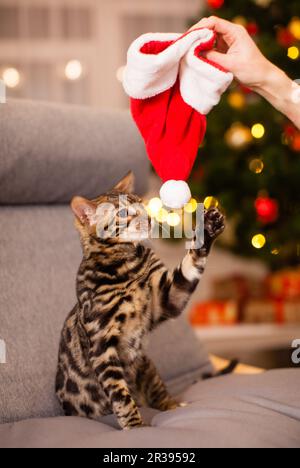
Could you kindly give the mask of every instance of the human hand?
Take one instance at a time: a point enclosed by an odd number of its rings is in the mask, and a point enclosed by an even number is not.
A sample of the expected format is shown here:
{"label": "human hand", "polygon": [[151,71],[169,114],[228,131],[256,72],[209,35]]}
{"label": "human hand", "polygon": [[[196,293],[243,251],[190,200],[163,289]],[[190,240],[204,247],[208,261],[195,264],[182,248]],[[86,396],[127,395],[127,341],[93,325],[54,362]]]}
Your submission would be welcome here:
{"label": "human hand", "polygon": [[213,29],[217,35],[216,48],[206,53],[208,59],[217,63],[234,74],[235,78],[244,85],[254,90],[258,90],[264,86],[265,82],[276,67],[264,57],[244,27],[230,22],[214,16],[208,18],[204,18],[190,29],[203,28]]}
{"label": "human hand", "polygon": [[217,63],[234,74],[235,78],[244,85],[250,88],[258,93],[266,99],[277,109],[285,115],[300,129],[300,114],[298,101],[295,97],[296,89],[297,85],[281,70],[264,57],[244,27],[213,16],[208,18],[204,18],[191,29],[202,28],[207,28],[215,31],[217,36],[216,47],[214,50],[207,52],[207,58]]}

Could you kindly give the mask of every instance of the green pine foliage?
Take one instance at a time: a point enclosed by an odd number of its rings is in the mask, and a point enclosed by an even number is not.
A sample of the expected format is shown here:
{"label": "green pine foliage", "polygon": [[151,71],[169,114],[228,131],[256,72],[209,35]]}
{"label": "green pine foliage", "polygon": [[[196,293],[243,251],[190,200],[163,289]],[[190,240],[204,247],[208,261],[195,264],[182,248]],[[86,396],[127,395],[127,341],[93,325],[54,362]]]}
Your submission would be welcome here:
{"label": "green pine foliage", "polygon": [[[294,149],[291,139],[286,136],[285,127],[290,124],[287,119],[256,94],[247,92],[235,81],[222,99],[221,103],[208,115],[208,127],[204,145],[200,149],[190,182],[193,194],[202,200],[209,195],[216,197],[226,213],[233,233],[230,239],[224,237],[223,246],[241,255],[261,259],[274,269],[298,265],[300,260],[300,151]],[[264,54],[288,74],[293,80],[300,79],[300,59],[294,60],[287,57],[288,46],[280,44],[278,40],[278,31],[282,28],[287,28],[293,17],[300,17],[300,0],[271,0],[268,6],[259,6],[255,0],[225,0],[222,9],[205,11],[205,16],[213,14],[231,20],[241,15],[248,23],[256,23],[258,31],[253,37]],[[230,127],[238,122],[249,129],[256,123],[263,123],[266,132],[262,139],[251,139],[251,143],[241,148],[231,147],[226,140]],[[265,224],[259,221],[255,207],[255,201],[260,193],[278,201],[279,215],[277,221]],[[237,110],[229,104],[228,98],[233,91],[241,92],[245,99],[245,105]],[[250,171],[249,162],[258,157],[264,162],[264,170],[260,175]],[[252,237],[259,233],[263,233],[268,241],[262,249],[255,249],[252,245]],[[300,42],[295,39],[294,45],[300,47]]]}

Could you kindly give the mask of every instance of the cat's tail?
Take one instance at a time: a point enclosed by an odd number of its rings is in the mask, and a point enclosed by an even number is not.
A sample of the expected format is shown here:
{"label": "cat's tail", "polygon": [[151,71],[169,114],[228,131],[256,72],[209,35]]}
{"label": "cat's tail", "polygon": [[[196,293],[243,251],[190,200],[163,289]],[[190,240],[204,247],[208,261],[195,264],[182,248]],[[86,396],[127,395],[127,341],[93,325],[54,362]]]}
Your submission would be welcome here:
{"label": "cat's tail", "polygon": [[233,373],[237,367],[239,363],[239,360],[237,359],[232,359],[226,367],[214,373],[207,373],[203,375],[203,380],[207,380],[213,378],[219,377]]}

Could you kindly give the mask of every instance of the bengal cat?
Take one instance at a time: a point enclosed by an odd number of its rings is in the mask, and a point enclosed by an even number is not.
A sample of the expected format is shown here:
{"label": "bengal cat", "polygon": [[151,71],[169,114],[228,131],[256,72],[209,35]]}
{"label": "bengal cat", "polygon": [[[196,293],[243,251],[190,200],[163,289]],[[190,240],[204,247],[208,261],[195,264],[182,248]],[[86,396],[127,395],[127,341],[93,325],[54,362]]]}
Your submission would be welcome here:
{"label": "bengal cat", "polygon": [[[56,380],[56,392],[65,414],[81,416],[95,419],[114,412],[122,429],[129,429],[143,424],[139,408],[142,404],[164,411],[175,408],[179,405],[169,394],[154,365],[143,350],[143,340],[146,334],[163,322],[181,314],[203,274],[207,258],[214,240],[224,230],[224,219],[221,213],[214,209],[205,212],[205,239],[202,248],[189,250],[182,262],[171,275],[152,250],[137,239],[123,238],[121,226],[126,226],[129,231],[140,213],[135,207],[142,201],[133,193],[133,176],[131,172],[109,192],[91,201],[75,196],[71,204],[75,217],[75,225],[79,232],[83,251],[83,258],[77,276],[77,302],[66,320],[62,331]],[[113,235],[104,239],[97,228],[97,208],[109,202],[115,209],[114,219],[117,223]],[[100,221],[106,229],[112,220],[106,213]]]}

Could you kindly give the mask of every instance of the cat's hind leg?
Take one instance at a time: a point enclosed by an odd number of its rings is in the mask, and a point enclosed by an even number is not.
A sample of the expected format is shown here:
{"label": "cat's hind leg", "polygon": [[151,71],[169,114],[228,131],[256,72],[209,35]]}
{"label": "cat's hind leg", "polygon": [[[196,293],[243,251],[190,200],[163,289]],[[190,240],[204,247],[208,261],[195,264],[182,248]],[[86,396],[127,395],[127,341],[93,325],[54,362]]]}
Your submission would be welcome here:
{"label": "cat's hind leg", "polygon": [[65,380],[64,386],[62,388],[58,388],[58,383],[56,383],[56,392],[65,416],[77,416],[97,420],[102,416],[112,413],[110,404],[107,399],[96,380],[90,379],[79,380],[69,376]]}
{"label": "cat's hind leg", "polygon": [[98,382],[103,390],[114,414],[115,414],[122,429],[129,429],[143,425],[143,423],[139,410],[135,401],[131,395],[128,385],[125,379],[125,375],[123,367],[118,354],[117,346],[120,338],[111,331],[111,335],[100,330],[97,339],[93,344],[89,353],[90,361]]}
{"label": "cat's hind leg", "polygon": [[140,359],[140,360],[136,376],[136,386],[137,390],[146,404],[150,407],[161,411],[165,411],[177,408],[180,404],[172,397],[169,394],[165,385],[151,360],[144,354]]}

